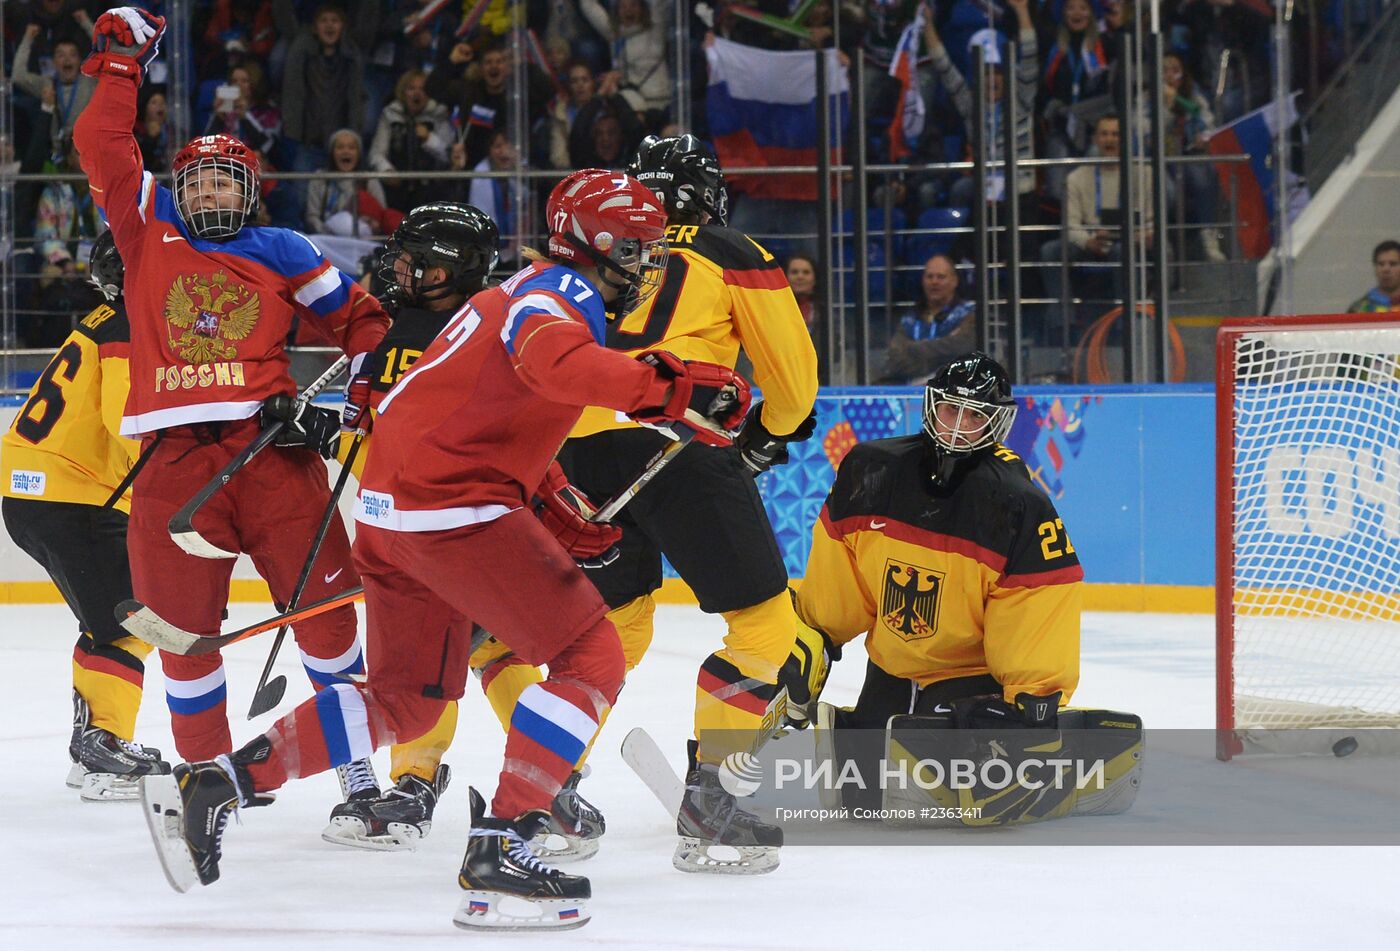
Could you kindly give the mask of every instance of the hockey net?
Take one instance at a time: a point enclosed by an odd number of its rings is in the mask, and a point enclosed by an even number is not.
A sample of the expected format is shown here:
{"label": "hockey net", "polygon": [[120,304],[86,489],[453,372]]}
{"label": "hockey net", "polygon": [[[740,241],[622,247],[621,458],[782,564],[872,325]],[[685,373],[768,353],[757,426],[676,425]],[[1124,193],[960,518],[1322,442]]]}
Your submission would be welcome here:
{"label": "hockey net", "polygon": [[[1217,353],[1217,719],[1222,759],[1253,747],[1285,752],[1292,744],[1325,752],[1333,738],[1361,728],[1400,726],[1400,321],[1350,316],[1236,321],[1222,326]],[[1290,742],[1282,731],[1329,730]]]}

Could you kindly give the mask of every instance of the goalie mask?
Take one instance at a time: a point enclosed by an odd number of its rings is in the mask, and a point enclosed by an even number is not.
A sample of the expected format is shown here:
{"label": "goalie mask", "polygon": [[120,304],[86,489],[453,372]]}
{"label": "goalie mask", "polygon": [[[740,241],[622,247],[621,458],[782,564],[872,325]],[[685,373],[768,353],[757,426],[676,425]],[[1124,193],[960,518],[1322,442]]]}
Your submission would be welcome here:
{"label": "goalie mask", "polygon": [[115,302],[122,296],[124,275],[124,263],[117,250],[112,232],[108,229],[95,242],[91,251],[88,266],[88,275],[91,282],[109,303]]}
{"label": "goalie mask", "polygon": [[[401,305],[423,304],[455,295],[471,296],[482,289],[499,259],[499,231],[493,219],[472,205],[442,202],[422,205],[412,210],[392,235],[379,259],[378,276],[387,286],[386,296],[391,302]],[[446,278],[432,283],[424,283],[425,274],[436,267],[445,270]]]}
{"label": "goalie mask", "polygon": [[1009,377],[1002,366],[986,354],[975,351],[939,368],[926,383],[923,410],[923,431],[931,446],[933,482],[941,486],[950,485],[960,464],[1002,441],[1010,430],[1016,411]]}
{"label": "goalie mask", "polygon": [[222,133],[194,138],[176,154],[172,164],[176,209],[188,229],[195,237],[208,240],[220,240],[234,236],[257,211],[260,181],[260,165],[256,153],[237,139]]}
{"label": "goalie mask", "polygon": [[700,221],[702,213],[721,226],[727,223],[727,192],[724,178],[717,160],[707,147],[693,134],[666,137],[650,136],[643,140],[636,155],[625,171],[657,194],[665,203],[669,215],[690,218]]}
{"label": "goalie mask", "polygon": [[600,281],[619,292],[606,307],[609,314],[617,317],[633,310],[655,293],[664,278],[669,250],[665,236],[666,214],[657,196],[630,175],[598,169],[584,169],[567,177],[552,190],[545,209],[549,228],[548,250],[550,258],[597,269]]}

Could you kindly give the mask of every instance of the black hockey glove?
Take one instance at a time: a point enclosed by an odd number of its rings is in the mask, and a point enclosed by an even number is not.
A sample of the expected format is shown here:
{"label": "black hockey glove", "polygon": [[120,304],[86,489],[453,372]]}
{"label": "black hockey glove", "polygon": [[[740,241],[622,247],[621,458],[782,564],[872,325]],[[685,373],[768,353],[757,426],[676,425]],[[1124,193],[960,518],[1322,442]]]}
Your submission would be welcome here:
{"label": "black hockey glove", "polygon": [[744,462],[755,476],[774,466],[783,465],[789,462],[788,443],[806,441],[812,436],[816,425],[815,410],[789,435],[777,436],[769,432],[762,423],[761,415],[764,402],[760,401],[752,406],[744,426],[734,441]]}
{"label": "black hockey glove", "polygon": [[334,457],[338,446],[340,430],[340,414],[332,410],[299,403],[291,397],[283,395],[267,398],[263,405],[262,416],[264,426],[274,421],[281,421],[286,424],[274,440],[275,446],[305,448],[318,452],[326,460]]}
{"label": "black hockey glove", "polygon": [[964,729],[1000,729],[1057,728],[1057,716],[1061,692],[1057,691],[1044,696],[1038,696],[1027,693],[1017,694],[1015,705],[1005,702],[1001,697],[975,697],[956,702],[953,707],[958,727]]}

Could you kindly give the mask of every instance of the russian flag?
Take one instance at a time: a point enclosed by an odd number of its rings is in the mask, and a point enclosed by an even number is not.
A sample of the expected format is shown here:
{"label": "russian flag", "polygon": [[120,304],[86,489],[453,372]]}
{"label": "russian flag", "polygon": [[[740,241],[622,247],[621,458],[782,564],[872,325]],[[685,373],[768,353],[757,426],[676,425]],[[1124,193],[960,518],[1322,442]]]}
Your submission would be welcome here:
{"label": "russian flag", "polygon": [[[1249,162],[1215,163],[1223,195],[1236,194],[1241,247],[1247,257],[1263,258],[1272,246],[1273,226],[1276,215],[1276,185],[1273,149],[1281,118],[1277,103],[1271,103],[1245,115],[1216,131],[1207,142],[1212,155],[1248,154]],[[1282,119],[1284,132],[1298,119],[1295,93],[1288,98]]]}
{"label": "russian flag", "polygon": [[916,77],[918,53],[924,22],[924,4],[917,6],[914,19],[900,35],[888,74],[900,82],[901,92],[889,130],[891,161],[897,162],[912,153],[914,145],[925,129],[926,110]]}
{"label": "russian flag", "polygon": [[[816,60],[811,52],[769,51],[717,38],[706,51],[709,68],[707,114],[718,157],[725,168],[812,165],[817,164]],[[753,196],[808,201],[817,198],[817,176],[810,174],[739,176],[729,177],[730,188]],[[825,54],[829,97],[833,111],[831,127],[834,141],[844,138],[849,108],[849,80],[835,50],[826,50]],[[837,161],[834,147],[831,161]]]}

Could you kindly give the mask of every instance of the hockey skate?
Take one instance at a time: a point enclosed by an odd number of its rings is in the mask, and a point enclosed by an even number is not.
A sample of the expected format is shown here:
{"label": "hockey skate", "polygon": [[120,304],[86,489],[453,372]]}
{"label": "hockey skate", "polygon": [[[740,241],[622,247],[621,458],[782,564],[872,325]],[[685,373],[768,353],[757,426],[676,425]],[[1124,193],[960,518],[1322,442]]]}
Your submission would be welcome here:
{"label": "hockey skate", "polygon": [[564,930],[580,927],[590,919],[587,904],[591,896],[591,885],[586,877],[568,875],[543,863],[531,850],[529,842],[550,819],[543,810],[531,811],[513,821],[486,817],[486,804],[476,789],[469,789],[472,825],[458,883],[465,892],[453,919],[458,927],[469,930]]}
{"label": "hockey skate", "polygon": [[450,780],[450,768],[444,764],[438,766],[432,784],[413,774],[406,774],[381,796],[366,797],[353,795],[333,809],[329,823],[322,835],[323,840],[337,845],[374,850],[414,850],[421,839],[429,834],[435,804],[447,787]]}
{"label": "hockey skate", "polygon": [[605,821],[602,813],[578,793],[578,784],[588,770],[573,772],[553,801],[548,825],[530,843],[533,850],[543,859],[552,864],[586,860],[597,853],[601,838],[605,831]]}
{"label": "hockey skate", "polygon": [[162,760],[159,750],[124,740],[105,730],[91,726],[89,704],[74,690],[73,695],[74,718],[69,753],[72,762],[66,783],[69,787],[81,790],[80,797],[84,802],[105,802],[134,801],[140,797],[138,782],[141,776],[170,773],[170,765]]}
{"label": "hockey skate", "polygon": [[779,865],[779,850],[783,843],[782,828],[764,822],[754,815],[739,808],[736,798],[721,786],[716,765],[696,763],[696,743],[690,741],[690,768],[677,817],[677,829],[680,839],[673,855],[673,866],[681,871],[727,874],[760,874],[772,871]]}
{"label": "hockey skate", "polygon": [[147,823],[168,882],[175,891],[184,893],[196,884],[208,885],[218,880],[222,838],[228,820],[240,808],[266,805],[275,799],[273,795],[254,792],[246,768],[236,764],[229,755],[221,755],[213,761],[181,764],[170,774],[142,777],[140,787]]}

